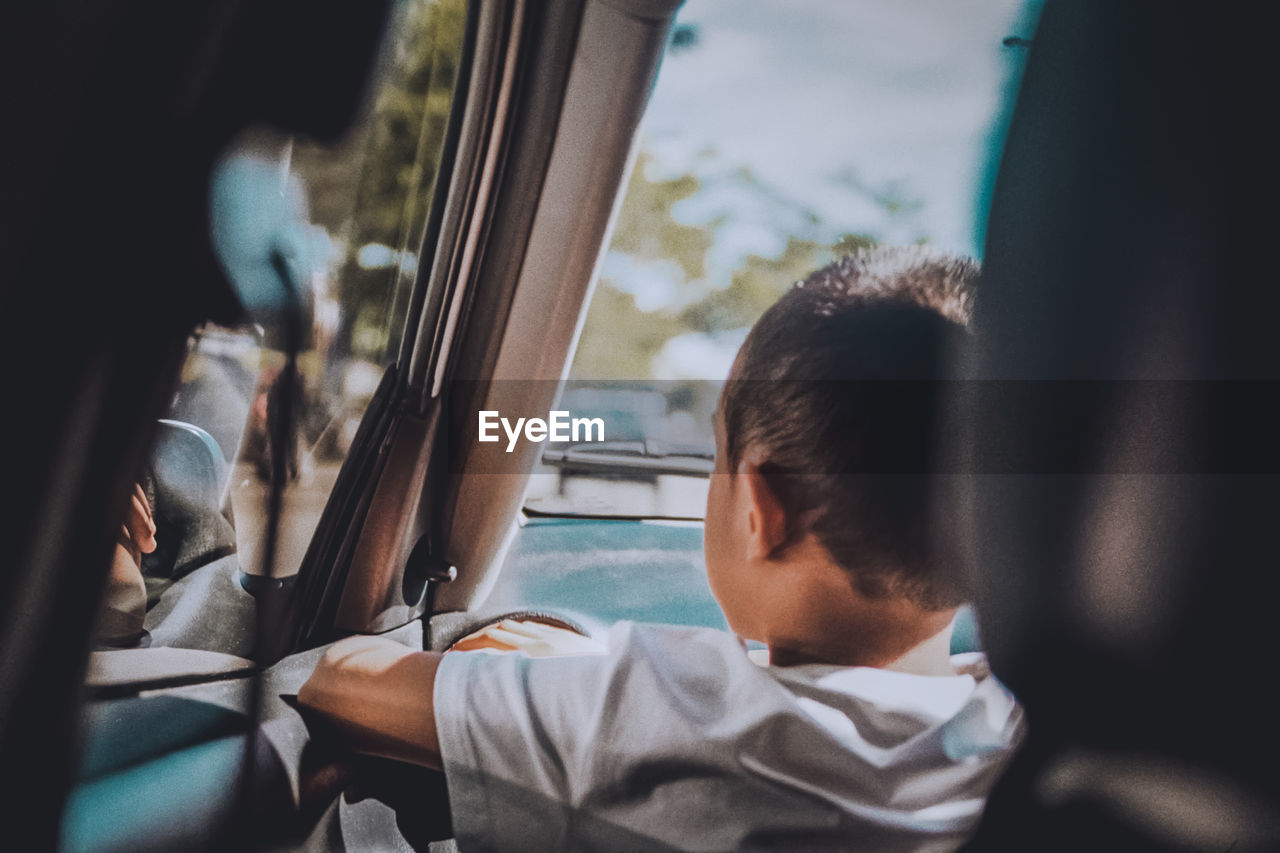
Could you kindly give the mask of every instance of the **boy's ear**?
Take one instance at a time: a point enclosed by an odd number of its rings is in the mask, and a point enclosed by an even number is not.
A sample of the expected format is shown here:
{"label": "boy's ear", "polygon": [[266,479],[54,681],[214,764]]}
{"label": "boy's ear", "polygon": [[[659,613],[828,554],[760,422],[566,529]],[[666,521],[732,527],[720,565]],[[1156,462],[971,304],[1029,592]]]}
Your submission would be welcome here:
{"label": "boy's ear", "polygon": [[784,543],[787,535],[787,522],[786,513],[779,498],[760,468],[762,460],[749,451],[740,462],[737,471],[745,486],[748,499],[748,530],[747,557],[759,559],[768,558]]}

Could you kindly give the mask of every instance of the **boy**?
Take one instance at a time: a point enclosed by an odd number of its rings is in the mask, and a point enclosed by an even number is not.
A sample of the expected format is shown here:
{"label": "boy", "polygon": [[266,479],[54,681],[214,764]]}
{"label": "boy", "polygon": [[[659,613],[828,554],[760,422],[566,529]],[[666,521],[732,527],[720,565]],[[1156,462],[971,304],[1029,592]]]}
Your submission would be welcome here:
{"label": "boy", "polygon": [[562,651],[557,628],[511,623],[469,639],[460,648],[524,649],[525,654],[416,653],[378,638],[352,638],[330,648],[298,699],[339,723],[357,749],[445,769],[459,848],[507,849],[794,848],[889,850],[953,850],[974,827],[989,791],[1021,734],[1022,712],[977,656],[949,656],[951,624],[961,598],[946,555],[937,553],[932,465],[947,362],[964,339],[975,265],[915,247],[872,251],[831,264],[791,289],[755,324],[737,357],[715,416],[717,456],[706,509],[705,552],[710,585],[735,634],[767,644],[768,666],[753,663],[735,638],[715,630],[621,624],[610,630],[605,654],[535,658],[533,654]]}

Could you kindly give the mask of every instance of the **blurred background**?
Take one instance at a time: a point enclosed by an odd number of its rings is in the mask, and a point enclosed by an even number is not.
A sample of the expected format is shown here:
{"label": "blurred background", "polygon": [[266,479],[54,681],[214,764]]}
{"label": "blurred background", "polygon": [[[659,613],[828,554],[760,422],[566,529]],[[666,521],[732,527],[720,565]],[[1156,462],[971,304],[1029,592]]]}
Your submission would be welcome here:
{"label": "blurred background", "polygon": [[[641,135],[633,169],[560,406],[577,416],[602,417],[609,426],[604,444],[550,447],[528,490],[527,508],[534,512],[698,518],[702,513],[712,443],[710,419],[720,384],[752,321],[791,284],[842,254],[879,244],[925,243],[976,256],[1007,103],[1019,73],[1039,4],[1020,0],[957,4],[943,0],[773,3],[742,0],[688,0],[680,12]],[[363,121],[336,147],[291,138],[273,143],[312,322],[302,341],[296,438],[287,448],[272,448],[267,434],[284,359],[280,344],[255,329],[206,328],[197,335],[170,416],[208,429],[232,466],[230,489],[242,566],[254,571],[272,454],[287,453],[291,478],[277,570],[295,572],[366,406],[401,344],[407,297],[420,263],[416,254],[434,186],[464,40],[466,9],[462,0],[408,0],[400,3]],[[263,149],[261,143],[228,153],[229,160]]]}

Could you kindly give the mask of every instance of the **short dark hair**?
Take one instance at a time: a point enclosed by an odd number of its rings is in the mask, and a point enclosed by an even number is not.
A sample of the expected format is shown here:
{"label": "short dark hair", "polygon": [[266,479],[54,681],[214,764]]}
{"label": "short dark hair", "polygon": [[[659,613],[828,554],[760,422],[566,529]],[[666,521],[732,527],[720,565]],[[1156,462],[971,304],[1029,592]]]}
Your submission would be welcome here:
{"label": "short dark hair", "polygon": [[957,349],[964,345],[978,267],[972,260],[917,246],[877,248],[844,258],[818,270],[786,292],[757,322],[746,338],[724,390],[722,409],[727,458],[735,469],[746,447],[761,450],[762,469],[788,515],[791,540],[803,531],[811,532],[846,570],[861,593],[873,597],[904,596],[934,611],[956,606],[964,600],[951,563],[935,554],[935,463],[945,387]]}

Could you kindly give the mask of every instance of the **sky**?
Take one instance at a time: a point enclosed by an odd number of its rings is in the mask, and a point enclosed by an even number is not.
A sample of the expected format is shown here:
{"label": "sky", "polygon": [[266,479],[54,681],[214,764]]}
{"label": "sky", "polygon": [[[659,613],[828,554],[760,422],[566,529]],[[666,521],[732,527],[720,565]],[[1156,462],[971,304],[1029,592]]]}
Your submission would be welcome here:
{"label": "sky", "polygon": [[[652,156],[651,178],[692,172],[703,180],[704,192],[678,205],[674,215],[689,224],[727,217],[709,260],[709,284],[722,287],[747,251],[771,256],[782,250],[787,234],[831,241],[842,232],[869,233],[885,243],[922,240],[976,257],[975,216],[993,125],[1000,110],[1007,76],[1017,59],[1001,41],[1010,34],[1029,38],[1020,0],[687,0],[677,21],[697,27],[697,44],[666,55],[642,129],[642,148]],[[636,295],[640,307],[650,310],[679,300],[662,270],[626,269],[627,259],[614,256],[606,261],[606,274]],[[767,191],[747,192],[729,176],[746,167]],[[907,204],[893,216],[869,197],[880,192]],[[805,216],[817,213],[819,227]]]}

